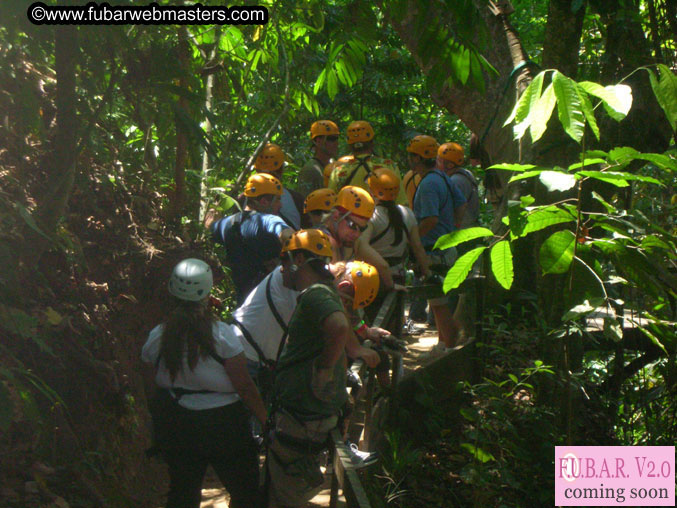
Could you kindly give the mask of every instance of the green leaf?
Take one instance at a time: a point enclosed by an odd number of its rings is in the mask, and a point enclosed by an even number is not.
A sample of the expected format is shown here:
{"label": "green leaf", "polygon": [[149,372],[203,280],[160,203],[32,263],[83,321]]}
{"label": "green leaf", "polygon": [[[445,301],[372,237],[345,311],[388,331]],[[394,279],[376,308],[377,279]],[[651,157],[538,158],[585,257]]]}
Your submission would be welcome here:
{"label": "green leaf", "polygon": [[503,240],[498,242],[492,247],[490,252],[491,266],[492,271],[496,279],[503,288],[507,290],[511,287],[514,279],[513,262],[513,258],[510,246],[510,242]]}
{"label": "green leaf", "polygon": [[488,169],[507,170],[509,171],[522,172],[536,168],[537,166],[530,164],[514,164],[502,163],[500,164],[496,164],[489,167]]}
{"label": "green leaf", "polygon": [[533,119],[530,128],[530,134],[531,138],[534,143],[540,139],[544,133],[557,101],[554,90],[553,83],[551,82],[536,103],[533,112]]}
{"label": "green leaf", "polygon": [[436,242],[433,248],[436,249],[446,249],[477,238],[493,236],[493,232],[487,228],[479,227],[473,227],[454,231],[451,233],[441,236]]}
{"label": "green leaf", "polygon": [[599,180],[613,185],[619,187],[625,187],[629,186],[628,182],[623,178],[612,172],[592,171],[588,171],[586,170],[577,172],[575,176],[577,178],[587,177]]}
{"label": "green leaf", "polygon": [[336,71],[332,69],[328,72],[327,77],[327,92],[331,101],[332,101],[338,92],[338,87],[337,76]]}
{"label": "green leaf", "polygon": [[540,264],[544,274],[552,273],[559,274],[567,272],[571,264],[574,254],[575,236],[570,230],[563,230],[552,234],[541,246],[539,253]]}
{"label": "green leaf", "polygon": [[565,191],[570,189],[576,185],[576,179],[573,175],[557,171],[542,171],[539,177],[540,180],[550,192],[557,191]]}
{"label": "green leaf", "polygon": [[571,164],[568,168],[569,171],[573,171],[581,168],[599,164],[605,164],[608,162],[604,159],[598,158],[587,158],[582,162]]}
{"label": "green leaf", "polygon": [[597,300],[590,301],[586,299],[583,303],[575,306],[565,313],[562,318],[563,322],[576,320],[581,317],[586,316],[595,310],[596,306],[600,305],[604,300],[597,301]]}
{"label": "green leaf", "polygon": [[534,197],[530,195],[525,195],[527,196],[521,196],[520,199],[521,206],[525,208],[530,206],[535,202],[535,198]]}
{"label": "green leaf", "polygon": [[546,171],[543,169],[537,169],[539,170],[528,171],[521,173],[510,178],[509,182],[507,183],[512,183],[512,182],[530,178],[536,176],[540,175],[543,171]]}
{"label": "green leaf", "polygon": [[587,93],[577,84],[576,89],[580,100],[583,113],[590,128],[598,141],[600,140],[600,131],[595,117],[593,108]]}
{"label": "green leaf", "polygon": [[541,96],[544,72],[540,72],[533,80],[525,91],[522,97],[527,96],[523,103],[520,97],[520,109],[516,112],[515,123],[513,130],[515,139],[521,139],[526,131],[530,126],[535,117],[536,106]]}
{"label": "green leaf", "polygon": [[508,375],[509,379],[513,381],[516,385],[519,382],[517,376],[511,373],[509,374]]}
{"label": "green leaf", "polygon": [[616,121],[620,121],[627,116],[632,104],[632,91],[630,87],[626,85],[613,85],[605,87],[593,82],[584,81],[577,84],[589,94],[601,99],[608,114]]}
{"label": "green leaf", "polygon": [[542,72],[537,75],[527,87],[516,103],[510,115],[506,120],[502,126],[506,126],[514,120],[516,124],[518,124],[526,119],[528,115],[533,102],[534,104],[541,95],[544,73]]}
{"label": "green leaf", "polygon": [[314,86],[313,93],[316,95],[322,87],[326,80],[327,69],[325,67],[319,75],[316,81]]}
{"label": "green leaf", "polygon": [[478,415],[476,411],[468,408],[461,408],[459,411],[462,416],[469,421],[474,422],[478,421]]}
{"label": "green leaf", "polygon": [[15,208],[19,214],[29,227],[42,236],[51,242],[53,240],[48,236],[39,228],[34,219],[30,211],[20,204],[18,203],[14,203]]}
{"label": "green leaf", "polygon": [[592,193],[592,197],[602,204],[606,210],[608,214],[614,214],[618,212],[618,210],[612,205],[606,201],[604,199],[601,195],[594,191]]}
{"label": "green leaf", "polygon": [[512,231],[512,219],[511,222],[511,236],[513,239],[517,237],[523,237],[531,233],[544,229],[553,225],[570,222],[575,222],[576,218],[566,211],[553,206],[549,207],[537,209],[528,215],[524,226],[518,234]]}
{"label": "green leaf", "polygon": [[647,69],[650,78],[650,82],[654,93],[659,104],[665,113],[673,131],[677,131],[677,77],[665,64],[658,64],[660,76],[659,80],[650,69]]}
{"label": "green leaf", "polygon": [[584,134],[584,116],[582,111],[582,107],[575,82],[558,71],[555,71],[553,77],[553,84],[557,100],[558,116],[561,123],[564,129],[569,136],[577,142],[580,143]]}
{"label": "green leaf", "polygon": [[666,355],[670,355],[669,354],[664,346],[660,341],[654,334],[644,327],[638,326],[639,330],[647,336],[655,346],[659,347]]}
{"label": "green leaf", "polygon": [[651,153],[637,153],[636,159],[644,160],[652,163],[662,169],[668,169],[673,171],[677,171],[677,161],[669,156],[661,154]]}
{"label": "green leaf", "polygon": [[458,288],[463,281],[465,280],[473,265],[486,248],[485,245],[474,249],[466,253],[458,259],[446,275],[443,284],[443,291],[446,293],[453,289]]}
{"label": "green leaf", "polygon": [[490,453],[485,451],[478,447],[469,443],[463,443],[459,446],[467,451],[476,459],[483,463],[496,460],[494,456]]}

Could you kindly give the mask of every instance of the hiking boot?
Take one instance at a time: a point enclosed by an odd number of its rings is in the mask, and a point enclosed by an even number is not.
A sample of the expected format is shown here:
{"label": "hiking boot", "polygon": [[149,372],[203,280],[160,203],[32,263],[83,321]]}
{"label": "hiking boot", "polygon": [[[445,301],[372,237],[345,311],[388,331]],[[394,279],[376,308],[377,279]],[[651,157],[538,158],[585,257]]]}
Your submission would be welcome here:
{"label": "hiking boot", "polygon": [[348,440],[345,441],[347,452],[351,459],[351,461],[356,468],[360,468],[368,466],[374,463],[378,460],[378,456],[377,452],[364,452],[359,450],[358,446],[354,443],[352,443]]}

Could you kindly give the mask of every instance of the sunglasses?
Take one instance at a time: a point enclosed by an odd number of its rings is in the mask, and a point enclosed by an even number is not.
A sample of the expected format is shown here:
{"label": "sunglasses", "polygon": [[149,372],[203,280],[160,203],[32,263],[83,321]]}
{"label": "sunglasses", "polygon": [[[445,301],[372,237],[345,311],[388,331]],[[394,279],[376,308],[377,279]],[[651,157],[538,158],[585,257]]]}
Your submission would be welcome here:
{"label": "sunglasses", "polygon": [[327,141],[331,141],[333,142],[338,141],[339,137],[340,136],[334,135],[328,135],[330,136],[326,136]]}
{"label": "sunglasses", "polygon": [[356,223],[355,221],[348,217],[347,216],[344,220],[348,228],[349,228],[355,231],[359,231],[361,233],[365,231],[367,227],[367,225],[362,226]]}

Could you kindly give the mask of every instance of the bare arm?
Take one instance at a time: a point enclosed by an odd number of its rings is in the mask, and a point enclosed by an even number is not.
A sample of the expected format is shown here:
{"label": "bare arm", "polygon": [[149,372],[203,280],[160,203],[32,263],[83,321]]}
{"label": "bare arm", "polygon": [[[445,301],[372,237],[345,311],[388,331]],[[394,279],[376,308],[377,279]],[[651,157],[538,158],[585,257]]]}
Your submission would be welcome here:
{"label": "bare arm", "polygon": [[420,237],[423,237],[435,227],[439,220],[438,216],[429,216],[420,221],[418,228],[418,230]]}
{"label": "bare arm", "polygon": [[353,359],[362,358],[369,368],[373,368],[380,363],[380,358],[377,352],[372,349],[362,346],[354,333],[350,333],[349,337],[346,343],[346,352],[349,357]]}
{"label": "bare arm", "polygon": [[410,245],[420,269],[421,273],[424,277],[428,275],[430,262],[420,241],[419,230],[418,226],[414,226],[410,231]]}
{"label": "bare arm", "polygon": [[368,228],[358,239],[355,244],[355,259],[364,261],[374,266],[379,274],[384,289],[388,290],[393,288],[394,284],[388,263],[384,259],[369,243],[372,235],[367,233],[374,230],[370,224]]}
{"label": "bare arm", "polygon": [[229,377],[235,389],[240,396],[242,400],[256,418],[264,425],[267,416],[265,407],[257,388],[250,376],[246,364],[245,354],[241,353],[225,360],[224,366]]}

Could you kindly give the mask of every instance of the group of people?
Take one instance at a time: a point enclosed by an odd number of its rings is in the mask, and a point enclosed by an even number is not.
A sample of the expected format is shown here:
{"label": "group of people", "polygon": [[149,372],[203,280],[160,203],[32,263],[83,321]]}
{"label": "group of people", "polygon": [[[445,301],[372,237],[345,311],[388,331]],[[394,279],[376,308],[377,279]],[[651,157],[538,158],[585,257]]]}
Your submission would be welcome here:
{"label": "group of people", "polygon": [[[475,177],[463,167],[463,149],[456,143],[439,144],[427,134],[414,137],[407,147],[410,171],[403,180],[394,161],[374,156],[374,129],[362,120],[350,124],[345,132],[351,154],[337,159],[339,130],[334,122],[320,119],[310,128],[314,157],[299,171],[296,191],[282,188],[285,154],[278,145],[267,144],[253,163],[257,172],[248,177],[242,198],[243,210],[226,218],[205,221],[215,242],[224,246],[237,304],[232,323],[218,322],[208,304],[213,281],[212,270],[202,259],[184,259],[173,269],[168,288],[175,301],[165,320],[151,331],[141,356],[148,365],[147,385],[158,388],[150,406],[154,427],[154,447],[169,464],[170,484],[168,507],[199,507],[201,485],[207,465],[211,464],[231,496],[230,506],[302,506],[318,492],[322,482],[320,458],[327,445],[329,432],[338,426],[347,409],[346,368],[350,360],[359,358],[372,368],[384,364],[382,355],[361,343],[368,338],[377,344],[389,332],[366,325],[363,309],[377,309],[375,302],[391,289],[402,290],[410,251],[421,275],[428,276],[432,264],[452,265],[456,249],[440,252],[432,249],[440,236],[476,221],[479,204]],[[445,297],[428,301],[440,334],[439,350],[455,346],[453,309]],[[251,413],[266,434],[265,488],[259,489],[257,448],[248,419]]]}

